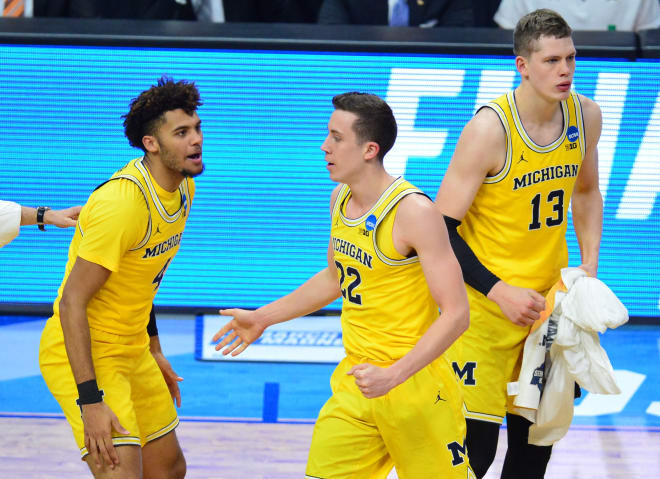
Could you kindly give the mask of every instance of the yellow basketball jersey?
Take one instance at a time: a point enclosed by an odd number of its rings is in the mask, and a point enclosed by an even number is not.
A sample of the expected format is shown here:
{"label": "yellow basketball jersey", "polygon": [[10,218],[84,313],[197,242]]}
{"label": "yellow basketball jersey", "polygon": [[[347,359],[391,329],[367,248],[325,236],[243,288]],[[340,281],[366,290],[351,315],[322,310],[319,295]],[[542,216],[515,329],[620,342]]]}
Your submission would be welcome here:
{"label": "yellow basketball jersey", "polygon": [[506,133],[506,158],[504,166],[498,174],[486,178],[459,228],[459,232],[483,264],[501,279],[513,285],[543,291],[551,287],[559,278],[560,269],[568,265],[568,252],[565,237],[567,226],[567,213],[574,186],[585,152],[585,135],[581,106],[577,94],[572,92],[568,99],[562,102],[563,128],[558,138],[549,145],[542,146],[535,144],[525,131],[518,114],[513,91],[486,105],[498,114]]}
{"label": "yellow basketball jersey", "polygon": [[390,361],[399,359],[413,347],[439,314],[438,307],[430,292],[417,256],[403,257],[395,251],[392,238],[394,219],[399,201],[406,196],[421,191],[399,177],[385,191],[372,208],[359,218],[351,219],[346,217],[345,208],[351,197],[350,189],[345,184],[341,188],[333,208],[331,234],[332,245],[343,298],[341,320],[344,346],[348,356],[379,361]]}
{"label": "yellow basketball jersey", "polygon": [[130,162],[94,191],[81,211],[76,230],[69,249],[69,255],[64,278],[54,305],[54,317],[59,325],[59,303],[65,283],[77,257],[96,263],[110,270],[111,274],[106,282],[88,303],[87,314],[89,324],[92,328],[120,335],[133,335],[143,333],[146,329],[153,300],[167,269],[178,250],[194,194],[195,188],[193,179],[185,178],[175,192],[168,192],[156,184],[141,158]]}

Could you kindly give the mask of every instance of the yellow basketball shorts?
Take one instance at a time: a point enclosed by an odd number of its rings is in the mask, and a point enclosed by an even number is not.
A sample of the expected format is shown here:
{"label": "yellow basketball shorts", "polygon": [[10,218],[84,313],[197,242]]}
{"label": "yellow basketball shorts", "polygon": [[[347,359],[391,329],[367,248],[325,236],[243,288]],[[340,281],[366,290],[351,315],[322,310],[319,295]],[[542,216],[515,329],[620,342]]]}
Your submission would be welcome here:
{"label": "yellow basketball shorts", "polygon": [[[117,416],[121,425],[132,434],[123,437],[113,430],[113,444],[142,446],[172,431],[178,424],[178,417],[169,391],[161,372],[149,350],[149,339],[147,334],[136,336],[121,336],[90,328],[92,356],[99,389],[103,390],[105,402]],[[74,437],[84,459],[88,453],[84,441],[84,434],[80,408],[76,403],[78,393],[65,348],[62,331],[58,317],[52,317],[47,322],[41,337],[39,356],[40,369],[49,389],[60,405],[73,431]]]}
{"label": "yellow basketball shorts", "polygon": [[501,424],[506,413],[512,406],[512,397],[507,396],[507,383],[517,380],[520,369],[524,344],[529,332],[530,327],[521,327],[514,324],[503,314],[496,303],[488,299],[481,293],[467,286],[470,309],[470,325],[467,331],[452,345],[447,353],[462,389],[466,407],[465,418],[474,419]]}
{"label": "yellow basketball shorts", "polygon": [[354,365],[363,362],[345,357],[336,368],[331,378],[332,396],[323,407],[315,425],[305,477],[309,479],[370,478],[386,478],[394,465],[400,479],[450,478],[463,479],[474,477],[469,467],[465,444],[466,430],[461,393],[449,364],[444,358],[440,358],[383,396],[372,399],[365,398],[356,386],[354,377],[346,374]]}

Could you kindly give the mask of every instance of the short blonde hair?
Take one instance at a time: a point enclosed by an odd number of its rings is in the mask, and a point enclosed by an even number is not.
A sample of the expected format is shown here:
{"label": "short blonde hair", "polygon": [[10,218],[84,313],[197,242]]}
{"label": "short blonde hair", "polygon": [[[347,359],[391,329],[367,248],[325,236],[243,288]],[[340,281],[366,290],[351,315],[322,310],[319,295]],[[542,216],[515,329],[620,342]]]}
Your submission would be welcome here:
{"label": "short blonde hair", "polygon": [[548,9],[539,9],[525,15],[518,21],[513,34],[513,51],[516,56],[528,57],[535,49],[536,43],[541,36],[546,36],[558,38],[571,37],[572,30],[565,20],[555,11]]}

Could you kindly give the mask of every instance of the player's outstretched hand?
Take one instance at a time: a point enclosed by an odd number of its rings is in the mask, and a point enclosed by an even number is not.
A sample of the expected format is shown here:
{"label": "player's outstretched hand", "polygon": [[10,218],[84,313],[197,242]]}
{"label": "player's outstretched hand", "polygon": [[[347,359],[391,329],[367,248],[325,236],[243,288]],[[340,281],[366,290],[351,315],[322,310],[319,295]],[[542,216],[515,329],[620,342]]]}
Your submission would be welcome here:
{"label": "player's outstretched hand", "polygon": [[529,326],[540,318],[540,314],[545,308],[545,298],[540,294],[534,290],[527,288],[522,288],[510,285],[500,280],[491,290],[487,297],[497,303],[501,310],[510,321],[519,326]]}
{"label": "player's outstretched hand", "polygon": [[49,210],[44,213],[44,221],[45,223],[54,225],[61,228],[74,227],[80,213],[82,206],[74,206],[69,208],[60,210]]}
{"label": "player's outstretched hand", "polygon": [[169,390],[172,398],[176,403],[177,407],[181,407],[181,392],[178,383],[184,380],[173,369],[169,361],[167,360],[162,352],[151,352],[162,373]]}
{"label": "player's outstretched hand", "polygon": [[130,435],[130,432],[123,428],[115,414],[104,401],[92,404],[87,404],[82,406],[82,418],[84,429],[84,437],[85,445],[94,462],[98,468],[101,468],[103,463],[107,465],[112,469],[119,464],[119,459],[112,442],[112,431],[113,429],[123,435]]}
{"label": "player's outstretched hand", "polygon": [[232,356],[236,356],[242,352],[253,342],[260,337],[265,329],[265,327],[258,319],[255,311],[251,311],[234,308],[219,311],[221,315],[233,317],[230,321],[213,336],[213,342],[218,341],[226,335],[222,341],[216,345],[215,349],[218,350],[225,348],[222,352],[223,356],[231,353]]}
{"label": "player's outstretched hand", "polygon": [[356,384],[362,393],[367,398],[374,398],[382,396],[389,392],[392,388],[396,386],[395,380],[388,368],[382,368],[368,363],[364,363],[353,366],[346,374],[354,376]]}

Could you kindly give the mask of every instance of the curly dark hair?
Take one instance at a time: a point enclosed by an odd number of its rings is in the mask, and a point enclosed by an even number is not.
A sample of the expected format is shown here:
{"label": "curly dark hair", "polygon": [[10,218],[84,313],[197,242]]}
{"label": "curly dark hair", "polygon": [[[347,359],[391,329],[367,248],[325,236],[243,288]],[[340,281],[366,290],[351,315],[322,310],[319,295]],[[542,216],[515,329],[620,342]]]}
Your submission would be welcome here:
{"label": "curly dark hair", "polygon": [[518,56],[528,57],[532,52],[536,51],[536,43],[541,36],[545,36],[559,38],[564,38],[572,36],[572,30],[565,20],[555,11],[548,9],[538,9],[520,18],[516,26],[513,34],[514,54]]}
{"label": "curly dark hair", "polygon": [[382,163],[385,154],[393,147],[397,134],[397,125],[392,111],[388,104],[378,96],[372,94],[356,92],[348,92],[334,96],[332,102],[335,109],[351,112],[358,117],[354,122],[352,128],[360,142],[374,141],[380,146],[378,157]]}
{"label": "curly dark hair", "polygon": [[145,135],[153,135],[164,120],[164,114],[169,111],[180,109],[184,110],[188,115],[192,115],[202,103],[197,87],[194,83],[183,80],[176,82],[167,76],[163,76],[158,80],[157,85],[152,86],[131,101],[129,112],[122,116],[125,134],[131,146],[145,150],[142,139]]}

